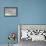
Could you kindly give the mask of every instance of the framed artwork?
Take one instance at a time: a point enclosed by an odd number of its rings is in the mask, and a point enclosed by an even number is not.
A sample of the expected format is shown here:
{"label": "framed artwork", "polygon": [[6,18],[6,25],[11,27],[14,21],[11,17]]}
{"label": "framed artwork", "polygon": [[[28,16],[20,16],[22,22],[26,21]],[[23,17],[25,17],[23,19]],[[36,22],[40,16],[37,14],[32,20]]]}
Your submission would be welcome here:
{"label": "framed artwork", "polygon": [[14,16],[12,17],[17,16],[18,16],[18,8],[16,7],[5,7],[4,10],[4,15],[7,16]]}
{"label": "framed artwork", "polygon": [[18,37],[19,39],[18,40],[19,42],[23,40],[27,40],[36,41],[46,41],[46,24],[19,24],[18,27]]}

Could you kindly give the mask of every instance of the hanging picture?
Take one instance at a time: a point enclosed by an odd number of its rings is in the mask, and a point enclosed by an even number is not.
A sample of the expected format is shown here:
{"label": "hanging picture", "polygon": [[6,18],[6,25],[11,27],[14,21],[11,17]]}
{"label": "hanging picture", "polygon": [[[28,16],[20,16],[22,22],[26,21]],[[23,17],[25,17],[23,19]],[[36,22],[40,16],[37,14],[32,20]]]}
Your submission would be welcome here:
{"label": "hanging picture", "polygon": [[16,7],[5,7],[4,10],[4,15],[7,16],[17,16],[18,14],[18,8]]}

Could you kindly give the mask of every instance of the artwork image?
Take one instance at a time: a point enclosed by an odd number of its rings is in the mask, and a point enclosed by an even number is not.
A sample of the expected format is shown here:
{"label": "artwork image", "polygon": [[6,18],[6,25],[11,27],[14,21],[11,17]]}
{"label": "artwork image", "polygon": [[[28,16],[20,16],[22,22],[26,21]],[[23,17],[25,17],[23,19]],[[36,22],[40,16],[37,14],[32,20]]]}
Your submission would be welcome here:
{"label": "artwork image", "polygon": [[5,7],[4,10],[4,15],[7,16],[17,16],[17,7]]}
{"label": "artwork image", "polygon": [[[26,25],[19,25],[20,31],[19,29],[20,33],[20,40],[26,39],[25,40],[38,41],[46,41],[46,25],[28,25],[24,24]],[[19,32],[18,31],[18,33],[19,33]]]}

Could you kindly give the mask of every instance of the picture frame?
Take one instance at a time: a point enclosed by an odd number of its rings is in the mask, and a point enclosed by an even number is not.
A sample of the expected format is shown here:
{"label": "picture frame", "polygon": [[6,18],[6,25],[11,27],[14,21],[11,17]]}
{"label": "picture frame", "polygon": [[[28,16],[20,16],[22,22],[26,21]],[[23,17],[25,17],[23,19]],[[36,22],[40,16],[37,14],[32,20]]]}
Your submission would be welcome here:
{"label": "picture frame", "polygon": [[16,7],[4,7],[4,16],[11,17],[13,17],[16,16],[14,17],[18,16],[18,8]]}
{"label": "picture frame", "polygon": [[[22,40],[31,40],[31,41],[46,41],[46,24],[18,24],[18,42],[21,42]],[[26,38],[22,36],[25,36],[25,35],[22,35],[22,32],[24,30],[24,31],[27,31],[28,30],[28,33],[26,34],[26,36],[29,36]],[[24,32],[23,33],[24,34]],[[33,32],[33,33],[32,32]],[[27,35],[28,34],[28,35]],[[39,36],[38,35],[39,35]],[[32,37],[33,36],[33,37]]]}

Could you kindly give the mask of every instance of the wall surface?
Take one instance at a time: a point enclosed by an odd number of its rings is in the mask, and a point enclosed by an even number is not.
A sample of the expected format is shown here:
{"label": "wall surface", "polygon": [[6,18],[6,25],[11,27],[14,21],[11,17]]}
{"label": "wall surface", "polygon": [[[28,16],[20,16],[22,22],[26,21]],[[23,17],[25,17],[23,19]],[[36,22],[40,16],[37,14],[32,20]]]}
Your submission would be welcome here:
{"label": "wall surface", "polygon": [[[46,24],[46,0],[0,0],[0,44],[7,44],[8,42],[7,35],[8,37],[9,32],[16,32],[17,33],[18,32],[17,28],[17,24]],[[4,7],[18,7],[18,16],[16,17],[5,17],[4,14]],[[16,41],[17,43],[17,40]]]}

